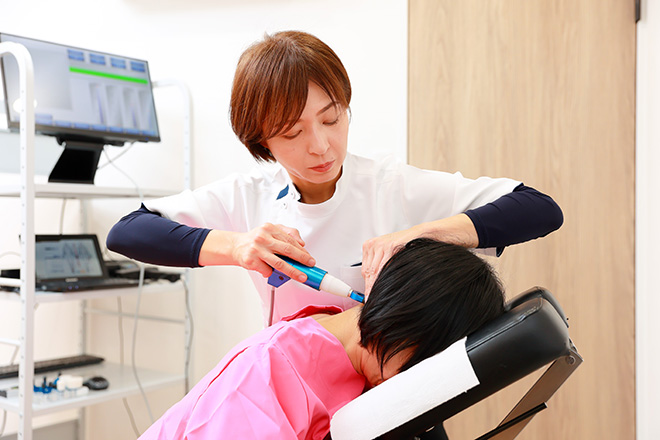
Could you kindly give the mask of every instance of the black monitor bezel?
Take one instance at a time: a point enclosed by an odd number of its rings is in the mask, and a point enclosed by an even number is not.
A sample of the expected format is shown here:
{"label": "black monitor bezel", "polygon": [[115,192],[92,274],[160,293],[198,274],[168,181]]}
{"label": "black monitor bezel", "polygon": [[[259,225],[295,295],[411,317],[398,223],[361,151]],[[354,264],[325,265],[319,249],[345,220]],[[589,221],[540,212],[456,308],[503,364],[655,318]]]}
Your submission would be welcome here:
{"label": "black monitor bezel", "polygon": [[[35,132],[42,134],[56,137],[60,144],[69,140],[89,142],[93,144],[122,146],[127,142],[161,142],[160,129],[156,112],[153,90],[153,83],[148,61],[142,59],[100,51],[64,44],[32,38],[4,32],[0,32],[0,42],[6,41],[3,36],[9,36],[63,47],[108,56],[122,58],[143,63],[146,67],[147,78],[152,91],[151,97],[156,127],[156,135],[118,133],[88,129],[71,128],[40,124],[35,121]],[[7,91],[7,82],[5,74],[5,66],[1,56],[0,59],[0,74],[2,74],[2,84],[4,96],[7,125],[9,130],[15,132],[19,130],[20,121],[12,121],[11,116]]]}

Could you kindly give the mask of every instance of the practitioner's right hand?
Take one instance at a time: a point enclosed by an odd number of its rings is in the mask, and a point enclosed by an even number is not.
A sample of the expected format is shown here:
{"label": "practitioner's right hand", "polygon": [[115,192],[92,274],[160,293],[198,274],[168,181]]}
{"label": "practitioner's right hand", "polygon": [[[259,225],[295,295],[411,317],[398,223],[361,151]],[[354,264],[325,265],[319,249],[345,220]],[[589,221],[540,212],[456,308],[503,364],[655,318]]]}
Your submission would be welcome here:
{"label": "practitioner's right hand", "polygon": [[317,263],[304,247],[305,243],[296,229],[284,226],[267,223],[245,233],[213,230],[208,235],[201,248],[199,262],[200,266],[215,265],[237,265],[249,270],[257,271],[265,277],[270,277],[273,268],[286,275],[303,283],[306,279],[306,275],[293,267],[280,258],[276,254],[283,255],[307,265],[313,266]]}

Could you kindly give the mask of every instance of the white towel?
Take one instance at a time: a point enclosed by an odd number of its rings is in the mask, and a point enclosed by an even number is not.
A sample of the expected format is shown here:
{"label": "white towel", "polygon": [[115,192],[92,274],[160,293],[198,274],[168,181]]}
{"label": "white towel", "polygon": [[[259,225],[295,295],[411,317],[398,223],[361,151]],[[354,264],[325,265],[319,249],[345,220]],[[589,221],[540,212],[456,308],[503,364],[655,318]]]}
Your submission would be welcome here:
{"label": "white towel", "polygon": [[465,344],[467,338],[463,338],[443,351],[396,375],[350,402],[336,412],[331,421],[331,435],[334,440],[371,440],[434,408],[479,384],[478,380],[467,355]]}

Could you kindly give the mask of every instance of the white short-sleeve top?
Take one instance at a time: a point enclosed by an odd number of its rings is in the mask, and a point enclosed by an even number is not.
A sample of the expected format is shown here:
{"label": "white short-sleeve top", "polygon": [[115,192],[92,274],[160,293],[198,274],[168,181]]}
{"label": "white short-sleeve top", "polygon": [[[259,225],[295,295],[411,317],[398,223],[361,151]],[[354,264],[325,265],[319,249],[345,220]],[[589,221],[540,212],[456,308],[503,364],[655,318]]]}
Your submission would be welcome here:
{"label": "white short-sleeve top", "polygon": [[[257,167],[250,174],[234,174],[195,190],[145,202],[147,208],[177,222],[196,227],[246,232],[266,223],[280,224],[297,229],[306,244],[306,249],[316,260],[318,266],[344,281],[357,291],[364,292],[364,281],[361,276],[362,243],[370,238],[402,230],[421,223],[452,216],[493,201],[512,191],[520,182],[505,178],[488,178],[468,179],[457,173],[424,170],[404,164],[391,157],[375,160],[348,153],[333,197],[321,204],[307,204],[299,202],[300,196],[285,169],[278,164],[270,164]],[[275,291],[273,323],[309,304],[341,306],[342,310],[357,305],[354,301],[318,291],[294,281],[288,281]],[[269,313],[271,287],[260,273],[250,272],[251,277],[261,297],[265,317]]]}

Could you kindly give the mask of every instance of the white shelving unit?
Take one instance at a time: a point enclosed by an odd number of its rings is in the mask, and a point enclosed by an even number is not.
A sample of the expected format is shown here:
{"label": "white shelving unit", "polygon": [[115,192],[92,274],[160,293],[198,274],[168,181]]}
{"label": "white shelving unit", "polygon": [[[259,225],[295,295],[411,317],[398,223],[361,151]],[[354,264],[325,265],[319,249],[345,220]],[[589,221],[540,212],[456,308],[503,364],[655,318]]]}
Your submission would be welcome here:
{"label": "white shelving unit", "polygon": [[[34,417],[66,410],[83,408],[95,404],[140,393],[131,365],[114,364],[107,362],[88,367],[76,368],[74,374],[86,376],[100,375],[107,378],[112,385],[106,390],[90,392],[86,395],[78,397],[35,396],[32,389],[34,381],[34,340],[35,308],[37,304],[67,301],[83,301],[99,298],[138,295],[138,288],[110,289],[69,293],[35,292],[35,198],[77,199],[120,198],[138,198],[138,191],[134,188],[99,187],[94,185],[58,183],[34,183],[34,148],[35,126],[33,105],[26,105],[34,101],[33,66],[30,54],[24,46],[11,42],[0,43],[0,57],[10,55],[15,57],[19,65],[21,113],[20,120],[20,181],[0,185],[0,197],[21,197],[21,280],[0,278],[3,285],[15,286],[20,289],[20,294],[0,291],[0,301],[20,301],[21,315],[20,339],[0,338],[0,343],[19,346],[19,379],[0,379],[0,388],[7,388],[19,384],[18,396],[5,398],[0,397],[0,409],[19,414],[18,440],[32,440],[32,421]],[[153,87],[176,86],[184,96],[184,135],[183,146],[184,188],[191,187],[192,107],[188,89],[180,82],[169,80],[153,82]],[[177,384],[187,383],[187,371],[173,374],[138,368],[137,373],[142,388],[145,392]],[[150,295],[184,290],[182,283],[158,282],[142,286],[140,293]],[[172,323],[183,324],[185,329],[186,354],[189,355],[189,316],[182,320],[139,315],[138,319],[149,319]],[[146,198],[160,197],[173,194],[165,191],[147,189],[142,191],[142,196]],[[84,316],[106,312],[87,308],[83,305]],[[187,271],[183,278],[189,278]]]}
{"label": "white shelving unit", "polygon": [[[102,298],[106,298],[110,296],[137,296],[138,292],[138,288],[115,288],[111,290],[93,290],[63,293],[61,292],[54,292],[42,291],[34,293],[34,304],[40,304],[67,301],[72,301],[89,300]],[[172,292],[180,292],[182,288],[180,283],[171,283],[166,281],[147,284],[143,286],[141,295],[160,294]],[[0,291],[0,300],[12,301],[16,301],[20,300],[20,296],[13,292],[4,291]],[[2,284],[7,284],[16,280],[8,280]]]}
{"label": "white shelving unit", "polygon": [[[70,198],[81,199],[104,198],[127,198],[140,196],[135,188],[130,188],[100,187],[92,185],[75,184],[59,183],[46,183],[40,184],[34,183],[34,193],[36,198]],[[0,185],[0,196],[9,197],[17,197],[21,195],[21,183]],[[143,191],[144,198],[150,198],[166,196],[173,192],[154,189],[148,189]]]}
{"label": "white shelving unit", "polygon": [[[87,406],[133,395],[138,393],[137,386],[131,366],[104,362],[95,366],[75,368],[75,374],[86,377],[101,376],[108,378],[111,384],[106,390],[98,391],[91,391],[86,395],[78,397],[61,397],[55,394],[45,395],[41,398],[33,401],[32,412],[33,417],[40,416],[67,410],[83,408]],[[141,385],[145,392],[159,389],[166,386],[181,384],[185,379],[184,373],[177,375],[141,368],[137,369]],[[0,409],[16,412],[20,409],[19,397],[0,398]],[[14,383],[10,379],[0,380],[0,387]]]}

